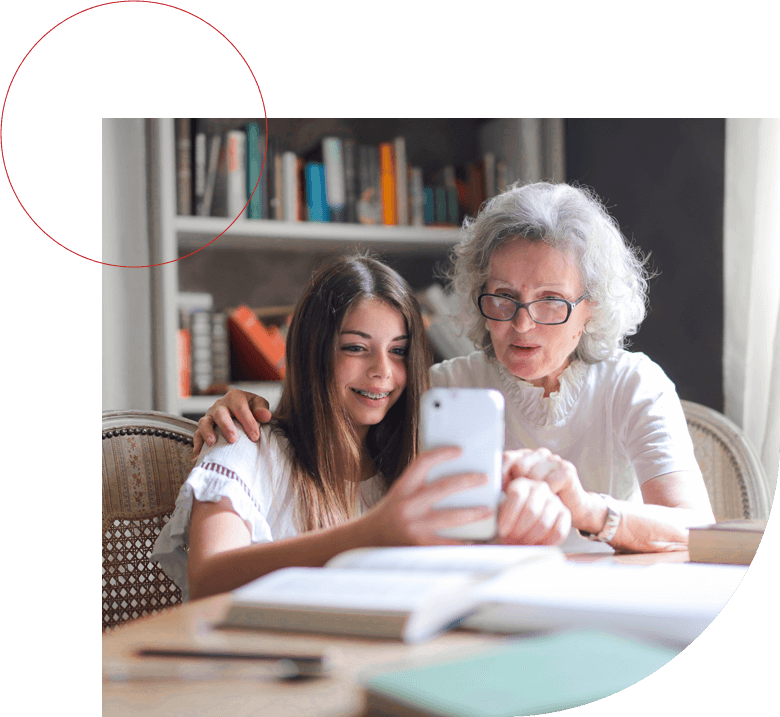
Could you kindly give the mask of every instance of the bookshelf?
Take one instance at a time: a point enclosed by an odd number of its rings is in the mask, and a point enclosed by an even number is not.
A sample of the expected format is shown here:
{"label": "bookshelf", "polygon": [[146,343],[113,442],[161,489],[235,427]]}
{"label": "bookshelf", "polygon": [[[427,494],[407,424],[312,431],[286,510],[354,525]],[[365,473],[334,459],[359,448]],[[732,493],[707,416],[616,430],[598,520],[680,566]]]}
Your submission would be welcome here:
{"label": "bookshelf", "polygon": [[[299,250],[341,249],[360,244],[381,251],[416,253],[446,249],[457,241],[458,229],[403,226],[375,226],[355,224],[272,220],[239,220],[211,246],[218,250],[239,249],[243,250],[288,249],[292,241]],[[224,230],[229,220],[217,217],[176,216],[174,223],[179,249],[185,253],[197,250]]]}
{"label": "bookshelf", "polygon": [[169,413],[193,415],[202,414],[216,400],[216,396],[179,397],[177,386],[177,343],[178,316],[177,299],[179,291],[192,290],[187,284],[187,274],[193,265],[218,264],[221,258],[282,252],[296,260],[309,261],[312,256],[333,253],[357,247],[375,250],[383,256],[399,256],[413,262],[434,257],[443,260],[457,240],[459,228],[392,226],[271,220],[237,220],[218,240],[203,248],[224,230],[231,220],[218,217],[177,216],[176,185],[175,130],[174,119],[148,119],[146,123],[148,156],[147,173],[151,264],[158,264],[151,269],[153,397],[154,409]]}

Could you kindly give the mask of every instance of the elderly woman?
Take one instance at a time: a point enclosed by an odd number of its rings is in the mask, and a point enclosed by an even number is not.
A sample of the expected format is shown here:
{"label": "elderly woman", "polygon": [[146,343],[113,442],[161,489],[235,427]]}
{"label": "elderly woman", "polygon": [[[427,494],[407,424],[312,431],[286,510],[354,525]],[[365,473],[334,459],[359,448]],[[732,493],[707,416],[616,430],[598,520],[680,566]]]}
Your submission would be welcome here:
{"label": "elderly woman", "polygon": [[[513,187],[486,203],[476,218],[465,221],[451,274],[453,288],[461,298],[469,336],[479,351],[438,364],[430,369],[431,385],[495,388],[506,397],[505,485],[518,476],[546,482],[571,512],[572,526],[588,537],[605,542],[618,550],[657,551],[687,548],[687,527],[714,520],[676,389],[663,370],[644,355],[623,350],[627,336],[634,334],[645,315],[646,285],[643,264],[597,198],[584,189],[562,184],[538,183]],[[258,433],[253,416],[264,418],[262,399],[234,390],[215,404],[199,423],[198,441],[214,441],[214,422],[231,438],[233,413],[252,436]]]}

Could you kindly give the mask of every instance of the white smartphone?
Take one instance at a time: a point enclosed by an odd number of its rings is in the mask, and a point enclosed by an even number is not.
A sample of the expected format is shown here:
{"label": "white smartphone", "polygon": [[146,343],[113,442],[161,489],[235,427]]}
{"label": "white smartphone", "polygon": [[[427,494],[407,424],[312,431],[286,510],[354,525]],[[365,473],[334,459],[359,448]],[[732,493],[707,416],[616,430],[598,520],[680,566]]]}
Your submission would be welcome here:
{"label": "white smartphone", "polygon": [[494,389],[456,388],[433,388],[424,393],[421,405],[421,446],[424,451],[439,447],[456,445],[462,448],[461,456],[435,466],[426,477],[428,482],[447,476],[470,472],[479,472],[489,475],[486,484],[450,495],[435,505],[440,508],[486,506],[494,511],[490,518],[439,531],[442,537],[473,541],[490,541],[497,533],[496,515],[501,493],[501,473],[504,438],[504,396]]}

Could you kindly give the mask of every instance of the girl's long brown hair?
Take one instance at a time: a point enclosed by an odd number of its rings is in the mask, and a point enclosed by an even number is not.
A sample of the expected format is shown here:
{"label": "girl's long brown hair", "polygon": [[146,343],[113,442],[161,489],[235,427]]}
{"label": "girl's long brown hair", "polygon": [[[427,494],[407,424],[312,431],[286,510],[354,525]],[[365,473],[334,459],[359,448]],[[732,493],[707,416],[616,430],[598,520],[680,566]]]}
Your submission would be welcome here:
{"label": "girl's long brown hair", "polygon": [[297,519],[301,530],[309,530],[338,524],[352,516],[361,474],[362,445],[343,406],[335,381],[334,363],[337,336],[348,309],[362,299],[377,299],[398,310],[405,319],[408,334],[407,381],[405,390],[380,423],[369,428],[366,447],[376,469],[389,487],[418,453],[418,409],[422,393],[427,387],[431,357],[418,302],[405,280],[392,269],[368,255],[353,255],[332,260],[313,275],[294,311],[286,342],[286,376],[282,395],[272,422],[274,429],[283,433],[290,445]]}

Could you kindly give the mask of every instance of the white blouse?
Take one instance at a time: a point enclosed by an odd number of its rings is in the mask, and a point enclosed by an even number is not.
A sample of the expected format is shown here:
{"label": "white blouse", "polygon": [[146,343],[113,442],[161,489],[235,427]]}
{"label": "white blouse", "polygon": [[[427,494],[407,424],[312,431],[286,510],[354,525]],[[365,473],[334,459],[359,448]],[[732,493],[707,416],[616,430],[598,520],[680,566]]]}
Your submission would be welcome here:
{"label": "white blouse", "polygon": [[[221,435],[214,446],[200,454],[195,466],[180,490],[172,516],[161,532],[153,548],[151,559],[158,562],[167,575],[180,587],[185,601],[189,599],[187,555],[193,501],[218,502],[224,497],[230,498],[233,510],[249,525],[252,543],[263,543],[297,536],[300,532],[296,524],[294,494],[290,478],[292,473],[287,440],[267,426],[262,426],[260,439],[255,443],[248,438],[241,427],[237,425],[239,436],[235,444],[229,444]],[[360,514],[376,503],[384,493],[383,480],[376,476],[361,483],[358,491],[356,512]]]}
{"label": "white blouse", "polygon": [[618,499],[642,502],[640,485],[651,478],[676,471],[691,471],[701,476],[683,411],[673,383],[660,367],[643,354],[619,351],[616,356],[594,364],[575,361],[561,374],[559,390],[544,398],[544,390],[514,376],[499,361],[489,361],[483,352],[446,361],[430,368],[433,386],[494,388],[504,394],[506,401],[505,450],[545,447],[575,465],[584,489],[609,494]]}

